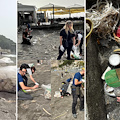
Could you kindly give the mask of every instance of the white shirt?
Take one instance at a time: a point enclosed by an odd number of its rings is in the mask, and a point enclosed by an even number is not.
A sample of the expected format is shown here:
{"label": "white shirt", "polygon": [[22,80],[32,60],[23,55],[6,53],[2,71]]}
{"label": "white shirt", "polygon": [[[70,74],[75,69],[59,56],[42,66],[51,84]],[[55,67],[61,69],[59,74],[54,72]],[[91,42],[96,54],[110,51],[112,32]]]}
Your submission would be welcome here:
{"label": "white shirt", "polygon": [[81,40],[83,36],[79,33],[77,39],[79,42]]}

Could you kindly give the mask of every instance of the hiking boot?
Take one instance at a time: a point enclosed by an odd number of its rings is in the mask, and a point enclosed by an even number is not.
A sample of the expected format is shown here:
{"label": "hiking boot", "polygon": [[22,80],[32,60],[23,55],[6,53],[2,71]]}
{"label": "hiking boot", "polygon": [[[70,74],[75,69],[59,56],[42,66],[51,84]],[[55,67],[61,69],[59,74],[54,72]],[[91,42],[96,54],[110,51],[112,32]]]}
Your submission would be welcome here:
{"label": "hiking boot", "polygon": [[75,114],[72,115],[74,116],[72,117],[77,118],[77,115]]}

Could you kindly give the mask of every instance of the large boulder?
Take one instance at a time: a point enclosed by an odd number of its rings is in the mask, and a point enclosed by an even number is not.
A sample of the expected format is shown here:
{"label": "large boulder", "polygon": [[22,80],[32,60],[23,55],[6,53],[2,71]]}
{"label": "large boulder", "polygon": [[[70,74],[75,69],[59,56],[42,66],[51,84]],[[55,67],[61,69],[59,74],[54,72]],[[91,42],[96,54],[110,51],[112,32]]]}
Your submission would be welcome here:
{"label": "large boulder", "polygon": [[7,66],[5,67],[0,67],[0,91],[10,92],[15,93],[16,89],[16,66]]}

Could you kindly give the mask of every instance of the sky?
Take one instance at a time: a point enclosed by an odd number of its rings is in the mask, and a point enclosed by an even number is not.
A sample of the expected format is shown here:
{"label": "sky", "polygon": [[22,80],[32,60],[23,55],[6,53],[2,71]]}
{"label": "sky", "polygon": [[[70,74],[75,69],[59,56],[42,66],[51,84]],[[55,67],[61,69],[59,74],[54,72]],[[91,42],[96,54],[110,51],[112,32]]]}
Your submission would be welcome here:
{"label": "sky", "polygon": [[[35,8],[39,8],[50,3],[57,5],[63,6],[66,7],[76,4],[78,4],[84,6],[85,6],[85,0],[18,0],[19,3],[26,5],[32,5],[37,7]],[[82,13],[78,13],[76,14],[72,14],[71,17],[76,16],[84,16],[84,14]],[[61,18],[64,18],[65,16],[69,17],[69,15],[61,15]],[[59,17],[60,16],[55,16],[55,18]],[[50,14],[49,17],[50,18],[51,18]]]}
{"label": "sky", "polygon": [[17,28],[17,0],[0,0],[0,35],[3,35],[8,38],[14,41],[15,42],[16,42]]}
{"label": "sky", "polygon": [[37,7],[38,8],[48,4],[51,3],[58,5],[65,6],[65,7],[75,4],[79,4],[84,6],[85,4],[84,5],[84,0],[18,0],[18,2],[24,4],[29,5],[33,5]]}
{"label": "sky", "polygon": [[[3,35],[12,40],[15,42],[16,42],[17,36],[16,38],[17,34],[17,0],[0,0],[0,35]],[[84,6],[84,0],[18,0],[18,2],[24,4],[29,5],[33,5],[37,7],[38,8],[43,6],[49,3],[52,3],[58,5],[65,6],[65,7],[75,4],[79,4]]]}

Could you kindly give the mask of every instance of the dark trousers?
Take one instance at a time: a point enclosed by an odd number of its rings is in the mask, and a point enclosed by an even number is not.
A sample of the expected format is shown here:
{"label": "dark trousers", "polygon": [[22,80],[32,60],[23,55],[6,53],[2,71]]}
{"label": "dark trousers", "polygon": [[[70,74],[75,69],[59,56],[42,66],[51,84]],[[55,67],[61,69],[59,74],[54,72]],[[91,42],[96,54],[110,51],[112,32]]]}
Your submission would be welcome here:
{"label": "dark trousers", "polygon": [[82,50],[83,40],[82,38],[79,46],[80,50],[80,54],[82,54]]}
{"label": "dark trousers", "polygon": [[72,89],[73,102],[72,105],[72,113],[75,114],[76,114],[76,109],[75,109],[77,104],[77,100],[79,97],[80,101],[80,109],[79,107],[80,110],[84,109],[84,96],[80,94],[81,95],[77,95],[75,90]]}
{"label": "dark trousers", "polygon": [[[60,45],[59,48],[59,55],[57,59],[58,60],[60,60],[65,51],[67,50],[67,59],[70,60],[70,53],[72,50],[72,48],[73,44],[69,44],[69,47],[65,48],[67,47],[63,47],[66,49],[62,52],[60,49]],[[64,46],[64,45],[63,44],[63,46]]]}
{"label": "dark trousers", "polygon": [[[30,94],[26,93],[21,90],[19,90],[18,93],[18,100],[32,100],[33,98]],[[24,85],[27,86],[28,78],[24,75],[23,77],[22,75]]]}
{"label": "dark trousers", "polygon": [[[28,40],[24,38],[23,39],[22,45],[23,44],[31,45],[31,42]],[[31,36],[27,37],[31,39],[33,37]]]}
{"label": "dark trousers", "polygon": [[59,93],[62,95],[60,96],[65,96],[70,95],[70,93],[63,91]]}
{"label": "dark trousers", "polygon": [[19,90],[18,93],[18,100],[32,100],[33,98],[30,94],[26,93],[21,90]]}

